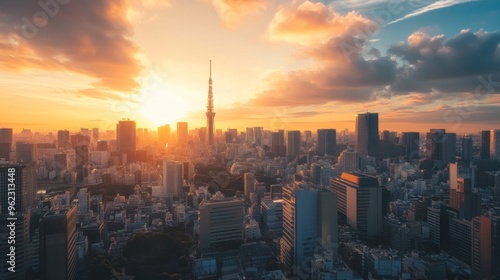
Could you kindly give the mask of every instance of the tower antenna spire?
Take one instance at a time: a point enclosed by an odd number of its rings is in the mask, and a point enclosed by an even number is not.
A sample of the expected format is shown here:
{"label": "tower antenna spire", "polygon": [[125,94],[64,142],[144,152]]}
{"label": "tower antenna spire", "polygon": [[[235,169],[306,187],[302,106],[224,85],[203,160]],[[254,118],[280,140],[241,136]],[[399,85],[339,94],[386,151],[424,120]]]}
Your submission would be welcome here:
{"label": "tower antenna spire", "polygon": [[212,85],[211,72],[211,60],[209,60],[209,86],[207,104],[207,110],[206,114],[207,120],[207,135],[206,140],[207,144],[212,145],[214,142],[214,120],[215,114],[214,110],[213,97]]}

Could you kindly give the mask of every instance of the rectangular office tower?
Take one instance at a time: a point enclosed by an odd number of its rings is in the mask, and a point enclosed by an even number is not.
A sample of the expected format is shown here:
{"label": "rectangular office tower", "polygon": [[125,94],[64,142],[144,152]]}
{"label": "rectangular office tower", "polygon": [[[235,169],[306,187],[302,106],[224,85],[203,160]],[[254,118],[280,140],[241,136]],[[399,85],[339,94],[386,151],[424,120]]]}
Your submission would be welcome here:
{"label": "rectangular office tower", "polygon": [[42,254],[41,258],[42,262],[41,269],[47,280],[65,279],[72,280],[76,279],[76,227],[76,218],[77,206],[72,206],[71,208],[57,209],[52,209],[44,215],[42,220],[41,235]]}
{"label": "rectangular office tower", "polygon": [[296,130],[294,131],[287,131],[287,156],[298,156],[300,155],[300,151],[301,137],[300,131]]}
{"label": "rectangular office tower", "polygon": [[500,129],[495,129],[497,130],[491,130],[490,133],[490,160],[500,160]]}
{"label": "rectangular office tower", "polygon": [[239,244],[243,241],[244,223],[244,200],[226,198],[228,199],[216,200],[204,200],[199,206],[199,213],[198,220],[199,224],[198,228],[199,234],[199,249],[216,248],[220,246],[235,244]]}
{"label": "rectangular office tower", "polygon": [[119,152],[136,151],[136,125],[135,121],[125,120],[121,120],[117,125],[117,151]]}
{"label": "rectangular office tower", "polygon": [[337,193],[338,201],[338,210],[340,218],[346,221],[347,225],[357,230],[361,237],[370,239],[381,236],[383,222],[382,218],[382,189],[379,185],[378,178],[360,173],[344,173],[339,177],[331,179],[332,190]]}
{"label": "rectangular office tower", "polygon": [[317,151],[317,155],[322,156],[332,156],[336,154],[336,130],[334,129],[318,129],[317,132],[318,142],[316,153]]}
{"label": "rectangular office tower", "polygon": [[169,196],[178,198],[182,197],[183,193],[183,163],[179,162],[170,162],[164,159],[162,170],[162,196]]}
{"label": "rectangular office tower", "polygon": [[13,137],[12,128],[0,128],[0,159],[6,159],[8,162],[10,159],[10,154],[12,147],[13,141]]}
{"label": "rectangular office tower", "polygon": [[400,143],[406,147],[406,151],[405,155],[406,159],[410,161],[414,159],[418,159],[420,158],[419,153],[419,132],[403,132],[402,135]]}
{"label": "rectangular office tower", "polygon": [[485,160],[489,160],[490,158],[490,131],[488,130],[484,131],[481,131],[481,140],[480,155],[481,159]]}
{"label": "rectangular office tower", "polygon": [[427,133],[426,138],[426,160],[432,160],[438,168],[443,168],[449,164],[456,161],[456,133],[446,133],[445,129],[431,129],[429,133]]}
{"label": "rectangular office tower", "polygon": [[379,138],[378,125],[378,113],[366,113],[364,114],[358,114],[356,117],[355,145],[355,150],[359,153],[360,157],[364,157],[368,156],[373,157],[377,157],[378,155]]}
{"label": "rectangular office tower", "polygon": [[[294,182],[294,183],[287,185],[283,188],[283,202],[282,206],[283,218],[283,228],[282,237],[280,241],[280,260],[284,265],[286,269],[293,271],[294,267],[302,267],[303,262],[312,257],[316,253],[318,248],[337,254],[338,243],[337,214],[337,197],[335,193],[311,188],[305,183]],[[303,271],[295,271],[295,273],[311,273]]]}

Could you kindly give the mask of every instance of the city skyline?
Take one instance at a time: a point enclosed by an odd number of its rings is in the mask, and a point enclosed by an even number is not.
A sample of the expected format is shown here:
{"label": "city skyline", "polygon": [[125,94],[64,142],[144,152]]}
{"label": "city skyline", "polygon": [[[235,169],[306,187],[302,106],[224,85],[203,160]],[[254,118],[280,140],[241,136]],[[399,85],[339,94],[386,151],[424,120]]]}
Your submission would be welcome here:
{"label": "city skyline", "polygon": [[[494,0],[472,1],[412,1],[397,3],[386,1],[373,1],[366,3],[358,1],[245,1],[236,3],[222,0],[185,2],[179,1],[96,1],[92,7],[73,1],[54,1],[24,2],[14,5],[7,1],[0,4],[2,26],[0,30],[0,75],[1,93],[7,107],[0,114],[3,127],[12,127],[15,134],[25,127],[35,131],[76,130],[81,127],[97,127],[102,131],[109,130],[119,119],[128,118],[137,122],[137,127],[154,129],[165,124],[187,121],[191,127],[206,127],[206,60],[214,60],[214,106],[217,112],[216,129],[255,127],[291,130],[315,130],[319,128],[354,129],[354,115],[363,112],[379,112],[380,130],[405,131],[411,122],[411,131],[425,132],[434,127],[457,133],[473,133],[498,127],[500,66],[498,55],[500,38],[500,25],[497,21],[499,10]],[[72,17],[79,20],[97,19],[84,28],[66,21]]]}

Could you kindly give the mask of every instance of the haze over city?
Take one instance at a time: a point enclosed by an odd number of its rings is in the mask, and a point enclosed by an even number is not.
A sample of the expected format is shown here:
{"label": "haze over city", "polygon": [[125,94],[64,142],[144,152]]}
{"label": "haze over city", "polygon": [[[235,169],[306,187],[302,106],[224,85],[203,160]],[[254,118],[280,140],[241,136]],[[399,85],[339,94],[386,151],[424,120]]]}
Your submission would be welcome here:
{"label": "haze over city", "polygon": [[354,130],[354,117],[357,112],[379,111],[382,129],[402,130],[411,123],[413,130],[426,131],[428,127],[437,125],[461,133],[475,132],[498,123],[499,108],[498,87],[500,61],[498,47],[500,26],[498,4],[495,0],[472,1],[280,1],[253,0],[249,1],[152,1],[57,1],[55,5],[40,5],[35,1],[21,0],[0,2],[1,19],[0,32],[0,83],[3,104],[7,104],[0,113],[3,125],[19,131],[23,128],[46,131],[63,128],[74,131],[82,127],[98,127],[102,130],[109,129],[110,124],[122,118],[134,119],[142,127],[153,129],[160,125],[187,121],[197,128],[205,125],[206,87],[209,60],[213,61],[215,103],[218,128],[254,126],[272,127],[278,124],[289,129],[313,129],[324,126]]}

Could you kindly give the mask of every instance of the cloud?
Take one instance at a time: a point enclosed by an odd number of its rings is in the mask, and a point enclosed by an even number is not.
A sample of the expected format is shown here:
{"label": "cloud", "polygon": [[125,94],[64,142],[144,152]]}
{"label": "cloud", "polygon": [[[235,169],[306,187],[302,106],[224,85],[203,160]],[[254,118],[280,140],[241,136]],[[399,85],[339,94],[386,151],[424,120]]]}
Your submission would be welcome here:
{"label": "cloud", "polygon": [[[399,67],[396,81],[391,85],[391,89],[396,93],[419,92],[430,92],[434,90],[445,92],[474,92],[483,82],[487,87],[487,76],[491,74],[491,81],[500,81],[500,31],[492,32],[479,31],[474,33],[469,30],[464,30],[449,40],[442,35],[431,37],[424,33],[418,32],[409,36],[407,43],[400,43],[389,48],[387,54],[395,56],[403,61],[403,65]],[[493,90],[489,93],[500,92],[500,87],[492,85],[488,88]],[[486,82],[477,79],[482,75]],[[486,89],[481,92],[486,93]]]}
{"label": "cloud", "polygon": [[364,35],[365,38],[370,36],[377,30],[378,26],[376,23],[355,12],[350,12],[344,15],[337,13],[330,7],[326,6],[322,3],[314,3],[306,1],[297,6],[282,6],[275,15],[269,26],[269,35],[270,39],[278,41],[284,41],[302,44],[309,44],[319,42],[323,40],[331,38],[332,36],[351,35],[355,34],[360,35]]}
{"label": "cloud", "polygon": [[0,56],[0,68],[15,70],[21,70],[33,68],[75,72],[96,78],[94,86],[104,90],[130,92],[138,88],[138,83],[134,80],[140,73],[142,68],[135,56],[140,52],[140,48],[131,40],[133,29],[127,15],[131,3],[126,0],[98,0],[92,1],[56,0],[33,1],[29,0],[0,1],[0,48],[3,52]]}
{"label": "cloud", "polygon": [[387,24],[391,24],[399,22],[404,20],[410,18],[426,13],[432,11],[449,7],[465,3],[478,1],[480,0],[440,0],[420,8],[404,16],[403,17],[390,22]]}
{"label": "cloud", "polygon": [[235,28],[242,24],[247,18],[260,12],[264,11],[269,1],[270,0],[211,0],[211,1],[222,20],[225,25],[230,28]]}
{"label": "cloud", "polygon": [[314,60],[310,66],[293,71],[285,72],[277,72],[267,77],[264,82],[264,86],[249,103],[255,106],[302,106],[314,104],[323,104],[330,101],[349,102],[359,102],[373,99],[376,91],[381,90],[384,86],[393,82],[396,76],[396,62],[389,57],[382,57],[377,49],[371,48],[370,53],[371,59],[366,59],[363,54],[366,47],[370,45],[369,38],[377,28],[376,24],[356,13],[340,14],[321,3],[313,3],[306,1],[297,6],[281,7],[270,24],[269,29],[271,40],[281,40],[302,45],[301,57]]}

